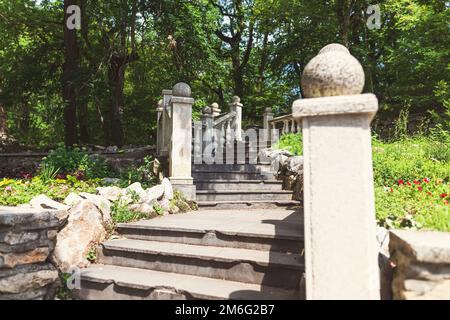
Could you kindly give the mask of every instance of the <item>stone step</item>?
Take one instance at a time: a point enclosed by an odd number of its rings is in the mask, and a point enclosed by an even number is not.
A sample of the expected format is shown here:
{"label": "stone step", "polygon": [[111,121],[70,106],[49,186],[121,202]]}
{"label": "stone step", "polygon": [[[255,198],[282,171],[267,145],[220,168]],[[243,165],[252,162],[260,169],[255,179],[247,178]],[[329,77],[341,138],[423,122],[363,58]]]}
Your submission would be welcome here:
{"label": "stone step", "polygon": [[299,290],[289,290],[253,284],[249,284],[194,276],[123,267],[102,265],[94,265],[81,272],[81,289],[76,290],[74,294],[78,299],[89,300],[188,300],[196,299],[209,300],[300,300]]}
{"label": "stone step", "polygon": [[225,210],[234,209],[238,210],[249,209],[277,209],[282,208],[295,209],[299,208],[303,204],[299,201],[291,200],[277,200],[267,201],[263,200],[245,201],[237,201],[197,201],[199,208],[206,210],[206,209],[215,210]]}
{"label": "stone step", "polygon": [[126,224],[118,224],[117,229],[119,234],[129,239],[156,241],[220,247],[230,247],[246,249],[296,253],[300,254],[303,250],[303,214],[299,211],[280,209],[270,210],[247,210],[244,215],[239,210],[221,211],[219,215],[217,210],[203,210],[198,212],[179,215],[172,215],[166,217]]}
{"label": "stone step", "polygon": [[222,170],[224,171],[206,172],[192,172],[192,175],[195,180],[274,180],[274,175],[269,172],[248,172],[242,171]]}
{"label": "stone step", "polygon": [[293,195],[292,191],[278,190],[261,190],[222,190],[218,191],[212,190],[197,190],[196,195],[198,201],[245,201],[262,200],[267,201],[288,200],[292,200]]}
{"label": "stone step", "polygon": [[193,164],[192,169],[193,172],[215,172],[240,171],[250,173],[271,172],[270,163],[259,163],[257,164]]}
{"label": "stone step", "polygon": [[304,268],[302,255],[296,254],[290,254],[275,252],[232,248],[183,244],[176,244],[168,242],[148,241],[124,239],[108,241],[102,244],[102,251],[99,256],[99,262],[103,264],[182,274],[192,275],[217,279],[272,286],[293,289],[299,288],[302,275]]}
{"label": "stone step", "polygon": [[282,182],[275,180],[198,180],[194,182],[198,190],[209,190],[213,191],[230,190],[236,190],[269,191],[282,191]]}

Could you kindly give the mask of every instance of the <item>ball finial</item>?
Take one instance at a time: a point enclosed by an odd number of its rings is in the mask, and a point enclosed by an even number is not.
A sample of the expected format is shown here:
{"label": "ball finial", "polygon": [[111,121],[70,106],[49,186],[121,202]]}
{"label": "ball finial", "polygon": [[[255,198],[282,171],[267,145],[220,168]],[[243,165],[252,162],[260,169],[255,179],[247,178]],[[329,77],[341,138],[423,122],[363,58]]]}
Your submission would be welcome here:
{"label": "ball finial", "polygon": [[191,97],[192,92],[190,87],[188,84],[181,82],[179,83],[177,83],[173,88],[172,92],[173,96],[182,97]]}
{"label": "ball finial", "polygon": [[365,82],[365,76],[363,68],[357,59],[351,55],[349,51],[345,46],[338,44],[330,44],[323,48],[316,57],[311,60],[305,68],[302,78],[302,83],[303,95],[307,98],[311,98],[346,95],[354,95],[362,93]]}
{"label": "ball finial", "polygon": [[241,98],[238,96],[233,96],[232,101],[232,103],[240,103],[241,102]]}

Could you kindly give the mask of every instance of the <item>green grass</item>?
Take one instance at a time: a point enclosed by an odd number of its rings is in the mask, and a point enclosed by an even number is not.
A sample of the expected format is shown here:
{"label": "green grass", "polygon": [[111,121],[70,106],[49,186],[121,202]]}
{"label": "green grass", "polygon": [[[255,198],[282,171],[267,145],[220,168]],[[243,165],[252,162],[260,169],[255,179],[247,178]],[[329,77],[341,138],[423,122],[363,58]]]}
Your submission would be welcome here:
{"label": "green grass", "polygon": [[[450,185],[450,134],[443,130],[437,130],[428,136],[404,137],[395,141],[384,142],[373,137],[373,156],[377,219],[379,224],[387,227],[444,231],[450,231]],[[302,140],[299,134],[290,134],[282,137],[275,147],[290,151],[296,155],[302,154]]]}

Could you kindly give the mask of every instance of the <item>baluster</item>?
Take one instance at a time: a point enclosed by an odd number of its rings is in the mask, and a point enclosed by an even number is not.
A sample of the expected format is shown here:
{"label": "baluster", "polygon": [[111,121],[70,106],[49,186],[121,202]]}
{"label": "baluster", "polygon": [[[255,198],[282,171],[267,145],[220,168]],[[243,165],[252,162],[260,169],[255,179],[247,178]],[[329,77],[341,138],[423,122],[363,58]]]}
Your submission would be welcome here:
{"label": "baluster", "polygon": [[230,120],[228,121],[227,121],[226,138],[226,142],[227,144],[231,144],[232,136],[231,124],[231,120]]}
{"label": "baluster", "polygon": [[295,120],[292,119],[291,122],[291,133],[295,133],[296,131],[296,124]]}

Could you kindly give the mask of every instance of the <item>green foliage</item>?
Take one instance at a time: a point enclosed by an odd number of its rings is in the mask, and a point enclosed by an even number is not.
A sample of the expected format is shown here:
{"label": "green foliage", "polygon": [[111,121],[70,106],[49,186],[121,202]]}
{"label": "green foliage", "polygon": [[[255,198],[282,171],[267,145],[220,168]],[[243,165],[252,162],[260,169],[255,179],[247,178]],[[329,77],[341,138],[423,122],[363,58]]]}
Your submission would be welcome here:
{"label": "green foliage", "polygon": [[76,179],[71,181],[64,179],[58,179],[51,181],[44,182],[40,177],[36,177],[31,180],[26,180],[6,179],[0,180],[0,205],[7,206],[17,206],[17,205],[29,203],[33,197],[44,194],[56,201],[63,201],[71,192],[78,193],[84,192],[91,193],[96,193],[96,187],[100,186],[100,181],[96,179],[85,181],[80,181]]}
{"label": "green foliage", "polygon": [[59,168],[59,172],[67,174],[74,174],[81,173],[88,179],[101,178],[106,177],[111,175],[111,171],[108,167],[104,159],[98,156],[91,156],[85,151],[79,148],[68,149],[61,147],[49,153],[49,155],[43,159],[43,166],[48,167]]}
{"label": "green foliage", "polygon": [[41,166],[39,175],[43,182],[45,182],[45,183],[55,179],[60,169],[55,167],[53,164],[44,162]]}
{"label": "green foliage", "polygon": [[138,182],[142,185],[144,189],[154,186],[157,181],[157,177],[155,173],[156,169],[155,165],[155,161],[149,155],[143,159],[143,164],[134,169],[134,167],[130,168],[121,175],[122,182],[122,186],[125,187],[130,185],[133,183]]}
{"label": "green foliage", "polygon": [[126,205],[120,202],[120,200],[115,202],[114,202],[111,207],[111,214],[114,224],[121,223],[128,223],[138,221],[144,219],[148,219],[153,217],[141,212],[133,211]]}
{"label": "green foliage", "polygon": [[89,250],[86,256],[86,258],[89,262],[94,263],[97,259],[97,249],[95,245],[93,245]]}
{"label": "green foliage", "polygon": [[157,215],[162,216],[164,214],[164,210],[162,206],[158,203],[155,203],[153,206],[153,208],[157,214]]}
{"label": "green foliage", "polygon": [[421,136],[385,143],[374,138],[374,163],[377,217],[380,224],[390,227],[400,228],[427,229],[446,231],[450,231],[450,211],[448,203],[450,199],[450,141],[450,134],[445,131],[435,129],[430,137]]}
{"label": "green foliage", "polygon": [[290,152],[295,155],[302,155],[303,153],[303,148],[302,135],[300,134],[294,134],[290,133],[292,134],[286,134],[282,136],[278,142],[274,147],[275,149],[279,149],[286,150]]}

